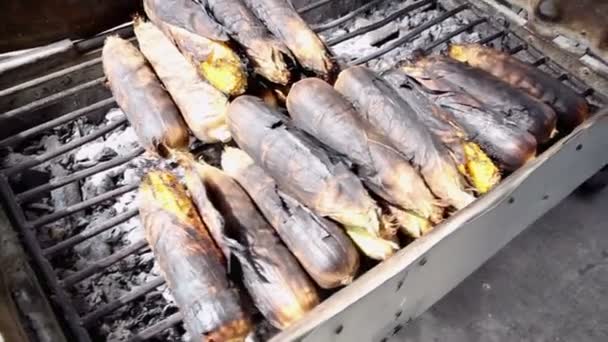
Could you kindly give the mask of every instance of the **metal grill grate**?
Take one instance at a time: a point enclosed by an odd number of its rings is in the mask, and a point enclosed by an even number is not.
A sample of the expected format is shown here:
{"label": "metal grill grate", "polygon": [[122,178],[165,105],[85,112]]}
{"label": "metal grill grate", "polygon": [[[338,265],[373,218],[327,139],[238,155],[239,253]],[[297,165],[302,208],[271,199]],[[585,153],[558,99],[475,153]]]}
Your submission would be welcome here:
{"label": "metal grill grate", "polygon": [[[100,273],[121,260],[148,248],[145,240],[140,240],[88,265],[77,272],[60,279],[49,259],[136,216],[137,210],[128,210],[95,227],[68,237],[44,249],[37,239],[35,231],[46,225],[81,211],[89,210],[99,204],[135,190],[138,184],[127,184],[76,204],[62,208],[32,220],[26,219],[23,207],[29,201],[50,191],[84,179],[98,173],[124,164],[143,154],[143,149],[139,148],[69,175],[52,179],[47,183],[19,192],[9,178],[107,135],[113,131],[128,124],[125,118],[103,126],[54,150],[34,157],[28,161],[3,170],[0,176],[0,192],[12,218],[50,293],[50,298],[63,316],[70,331],[76,341],[91,341],[90,331],[99,321],[119,308],[133,303],[164,284],[163,278],[153,279],[121,297],[80,315],[67,290],[84,279]],[[4,138],[0,142],[2,149],[17,146],[47,131],[86,117],[93,117],[116,106],[109,92],[104,88],[98,49],[104,41],[102,36],[80,43],[81,52],[93,51],[97,56],[71,66],[0,91],[0,108],[4,111],[0,116]],[[483,25],[486,35],[478,41],[483,44],[489,44],[505,38],[516,43],[508,49],[511,54],[522,54],[536,66],[546,68],[560,80],[569,84],[592,103],[601,105],[607,102],[604,96],[531,46],[512,31],[506,23],[495,20],[463,1],[419,0],[397,10],[383,19],[326,41],[330,47],[373,31],[416,11],[440,9],[440,15],[383,44],[376,52],[346,62],[351,65],[364,64],[405,45],[423,32],[444,21],[464,13],[477,18],[439,37],[421,49],[425,54],[441,49],[453,39],[461,34],[475,30]],[[322,33],[338,27],[384,4],[389,0],[371,1],[341,17],[322,24],[312,25],[315,31]],[[176,313],[132,335],[133,341],[150,339],[181,322],[180,314]],[[322,0],[302,8],[302,12],[328,5],[331,0]],[[122,35],[132,35],[132,30],[121,28]],[[62,109],[66,114],[57,114],[56,110]],[[7,127],[15,123],[15,130]]]}

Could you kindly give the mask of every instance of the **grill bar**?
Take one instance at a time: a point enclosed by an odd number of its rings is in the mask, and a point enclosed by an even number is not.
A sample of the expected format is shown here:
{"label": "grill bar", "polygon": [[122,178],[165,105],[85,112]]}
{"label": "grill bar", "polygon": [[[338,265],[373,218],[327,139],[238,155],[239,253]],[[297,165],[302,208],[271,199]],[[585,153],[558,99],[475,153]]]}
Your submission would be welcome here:
{"label": "grill bar", "polygon": [[359,58],[352,62],[352,65],[359,65],[367,62],[371,60],[379,57],[395,49],[409,41],[424,31],[437,24],[447,19],[468,8],[467,3],[444,13],[433,20],[429,21],[424,24],[417,27],[404,36],[395,40],[391,43],[375,52],[370,54],[367,56]]}
{"label": "grill bar", "polygon": [[125,258],[148,246],[147,242],[142,239],[128,246],[109,256],[94,262],[84,269],[65,278],[60,281],[64,287],[70,287],[82,280],[108,268],[108,267]]}
{"label": "grill bar", "polygon": [[350,32],[334,39],[327,40],[327,44],[330,46],[333,46],[345,41],[364,34],[384,26],[389,23],[413,11],[426,5],[432,4],[436,3],[436,0],[423,0],[403,8],[395,12],[383,19],[363,27]]}
{"label": "grill bar", "polygon": [[449,33],[440,39],[435,41],[424,48],[422,50],[424,54],[428,54],[432,49],[440,45],[449,41],[456,36],[464,32],[472,29],[478,25],[486,22],[488,20],[485,18],[481,18],[470,23],[464,26]]}
{"label": "grill bar", "polygon": [[143,330],[133,337],[129,342],[138,342],[147,340],[157,335],[163,331],[176,325],[182,322],[183,319],[181,313],[178,312],[172,315],[158,323],[151,326]]}
{"label": "grill bar", "polygon": [[120,120],[110,123],[90,134],[84,137],[77,139],[65,144],[53,151],[48,152],[44,154],[36,156],[25,162],[5,170],[4,173],[10,176],[18,173],[52,159],[69,151],[79,147],[104,135],[127,123],[126,117]]}
{"label": "grill bar", "polygon": [[377,5],[385,1],[386,0],[373,0],[341,17],[320,25],[313,25],[312,27],[315,32],[320,33],[330,29],[338,26],[354,18],[358,15],[368,10],[373,8]]}
{"label": "grill bar", "polygon": [[138,147],[137,149],[123,156],[118,157],[97,165],[78,172],[73,173],[67,176],[55,178],[46,184],[34,188],[18,194],[16,198],[18,202],[22,203],[44,193],[71,183],[78,181],[95,174],[124,164],[130,161],[144,153],[144,149],[142,147]]}
{"label": "grill bar", "polygon": [[132,209],[120,214],[92,229],[82,232],[67,239],[43,250],[43,254],[48,257],[68,248],[72,247],[88,239],[121,224],[138,215],[138,209]]}
{"label": "grill bar", "polygon": [[74,111],[58,117],[56,119],[50,120],[42,124],[21,132],[18,134],[0,141],[0,147],[6,147],[13,146],[35,135],[69,122],[74,120],[80,117],[85,116],[93,112],[103,110],[108,110],[114,107],[116,103],[114,98],[108,98]]}
{"label": "grill bar", "polygon": [[319,0],[319,1],[312,3],[301,8],[297,10],[299,14],[304,14],[320,7],[330,3],[333,0]]}
{"label": "grill bar", "polygon": [[485,37],[481,39],[477,42],[478,44],[485,45],[496,39],[500,38],[506,35],[507,33],[506,31],[502,30],[489,36]]}
{"label": "grill bar", "polygon": [[25,115],[28,113],[41,108],[50,104],[56,103],[65,98],[76,94],[86,89],[101,86],[105,81],[105,76],[87,82],[53,95],[32,102],[26,105],[6,112],[0,116],[0,121],[3,120],[13,119],[19,116]]}
{"label": "grill bar", "polygon": [[51,214],[41,217],[38,219],[27,223],[31,229],[35,229],[47,224],[58,220],[79,211],[84,210],[92,206],[121,195],[139,188],[137,184],[129,184],[131,185],[126,185],[79,203],[59,210]]}
{"label": "grill bar", "polygon": [[99,319],[109,314],[115,310],[147,294],[158,287],[164,284],[165,280],[161,277],[157,277],[134,290],[118,299],[103,306],[99,309],[88,314],[81,318],[85,326],[90,326],[95,323]]}
{"label": "grill bar", "polygon": [[53,81],[64,81],[63,77],[69,76],[82,70],[96,65],[101,63],[101,56],[70,67],[49,74],[14,86],[0,91],[0,108],[5,108],[13,103],[15,94],[23,95],[23,92],[34,90],[38,87],[45,86]]}

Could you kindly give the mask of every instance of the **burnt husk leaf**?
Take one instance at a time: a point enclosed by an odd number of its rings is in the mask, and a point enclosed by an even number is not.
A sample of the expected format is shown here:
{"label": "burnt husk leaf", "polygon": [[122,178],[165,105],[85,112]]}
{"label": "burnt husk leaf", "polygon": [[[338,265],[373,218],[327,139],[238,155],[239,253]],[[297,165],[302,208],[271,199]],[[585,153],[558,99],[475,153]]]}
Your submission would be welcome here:
{"label": "burnt husk leaf", "polygon": [[389,140],[391,144],[405,156],[418,169],[432,192],[442,200],[458,209],[465,207],[473,201],[474,197],[465,190],[466,183],[459,173],[446,148],[417,117],[413,110],[387,82],[365,67],[351,67],[340,74],[335,86],[338,91],[353,103],[359,114]]}
{"label": "burnt husk leaf", "polygon": [[193,339],[203,341],[208,339],[212,341],[233,339],[242,342],[252,328],[248,315],[241,307],[238,293],[228,280],[223,257],[198,215],[185,190],[173,175],[164,171],[154,171],[143,178],[140,190],[139,209],[146,237],[150,245],[164,277],[183,316],[186,327]]}
{"label": "burnt husk leaf", "polygon": [[356,274],[359,264],[359,257],[358,252],[346,234],[334,223],[315,214],[294,199],[280,191],[275,181],[267,175],[263,169],[256,165],[243,151],[232,148],[228,148],[222,157],[222,165],[224,170],[233,177],[248,192],[268,221],[275,229],[283,241],[300,262],[309,275],[323,288],[332,288],[349,284]]}
{"label": "burnt husk leaf", "polygon": [[225,249],[229,249],[231,257],[238,259],[243,275],[242,281],[257,308],[272,325],[280,329],[287,327],[319,303],[319,299],[314,286],[291,253],[280,241],[273,229],[259,212],[245,191],[230,177],[218,169],[190,158],[186,160],[182,159],[182,163],[191,163],[192,168],[204,184],[209,200],[222,216],[224,220],[223,235],[220,241],[215,241]]}

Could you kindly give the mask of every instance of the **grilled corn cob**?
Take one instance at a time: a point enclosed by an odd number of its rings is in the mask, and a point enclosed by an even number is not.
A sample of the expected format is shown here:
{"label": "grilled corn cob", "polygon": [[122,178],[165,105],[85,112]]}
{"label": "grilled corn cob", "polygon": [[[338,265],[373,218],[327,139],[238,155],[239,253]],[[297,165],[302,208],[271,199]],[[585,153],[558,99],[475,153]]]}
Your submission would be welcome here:
{"label": "grilled corn cob", "polygon": [[456,44],[449,47],[449,56],[459,61],[465,62],[474,67],[482,69],[503,80],[517,88],[521,89],[552,107],[557,112],[557,122],[558,130],[566,132],[577,126],[589,116],[589,106],[584,98],[566,86],[534,66],[523,62],[505,53],[477,44]]}
{"label": "grilled corn cob", "polygon": [[359,257],[358,252],[350,240],[336,224],[326,219],[319,217],[290,197],[280,192],[277,185],[246,153],[239,149],[227,147],[222,155],[222,168],[240,184],[248,193],[267,220],[275,229],[283,241],[308,273],[321,288],[332,288],[349,284],[356,274],[359,264]]}
{"label": "grilled corn cob", "polygon": [[465,183],[446,149],[417,116],[411,108],[387,82],[376,75],[370,70],[364,67],[352,67],[341,72],[335,85],[336,90],[352,102],[358,110],[359,115],[377,129],[381,134],[385,135],[392,145],[409,159],[413,166],[417,167],[432,192],[438,197],[459,210],[475,200],[473,196],[465,190]]}
{"label": "grilled corn cob", "polygon": [[[461,89],[495,112],[503,115],[519,127],[526,130],[534,136],[539,144],[547,142],[556,126],[556,114],[550,107],[520,90],[484,71],[443,56],[433,56],[421,59],[413,64],[403,66],[403,70],[433,91],[449,91],[454,87],[444,86],[445,82]],[[442,79],[438,84],[434,79]]]}
{"label": "grilled corn cob", "polygon": [[291,75],[286,60],[292,58],[289,49],[270,34],[266,28],[259,20],[246,6],[241,0],[206,0],[207,3],[215,18],[223,25],[226,30],[238,43],[244,47],[256,73],[275,83],[282,84],[288,84]]}
{"label": "grilled corn cob", "polygon": [[433,227],[428,219],[426,219],[410,211],[401,209],[388,204],[387,208],[390,215],[388,218],[393,220],[395,225],[402,233],[415,239],[421,237],[431,231]]}
{"label": "grilled corn cob", "polygon": [[[286,328],[318,304],[319,299],[314,286],[291,253],[279,240],[272,228],[260,213],[245,191],[230,177],[220,170],[204,163],[195,161],[191,155],[179,153],[178,158],[184,167],[186,174],[186,182],[189,189],[204,189],[206,197],[222,216],[224,220],[224,227],[214,227],[211,231],[222,232],[223,237],[215,241],[229,250],[229,257],[237,257],[243,273],[243,282],[257,308],[272,325],[280,329]],[[196,204],[200,203],[202,197],[196,192],[192,192]],[[202,206],[197,205],[202,212],[208,204]]]}
{"label": "grilled corn cob", "polygon": [[536,155],[537,140],[524,129],[520,129],[516,124],[503,115],[496,112],[465,92],[462,88],[452,84],[445,79],[434,75],[427,75],[418,78],[414,73],[410,73],[415,79],[432,85],[431,90],[423,85],[419,88],[425,91],[440,108],[451,115],[451,119],[460,124],[481,148],[493,158],[501,168],[507,171],[514,171]]}
{"label": "grilled corn cob", "polygon": [[285,117],[269,108],[259,99],[249,96],[241,96],[232,102],[228,110],[228,123],[234,139],[243,150],[276,181],[282,191],[291,196],[321,216],[329,217],[344,225],[347,233],[365,254],[372,258],[382,260],[393,254],[398,247],[395,243],[384,238],[380,223],[380,211],[359,180],[341,161],[331,159],[327,152],[313,141],[288,125]]}
{"label": "grilled corn cob", "polygon": [[356,166],[356,172],[373,191],[392,204],[412,211],[424,218],[439,222],[443,216],[443,209],[437,205],[437,201],[428,189],[418,172],[410,165],[405,157],[387,142],[368,122],[364,121],[349,102],[329,84],[317,78],[308,78],[294,84],[287,100],[287,107],[295,125],[313,136],[332,149],[348,157]]}
{"label": "grilled corn cob", "polygon": [[244,0],[251,10],[265,23],[269,30],[285,44],[304,68],[313,72],[322,78],[329,81],[333,79],[337,70],[337,66],[332,59],[325,45],[317,35],[311,30],[303,19],[299,15],[291,3],[286,0]]}
{"label": "grilled corn cob", "polygon": [[171,173],[164,171],[152,171],[143,178],[139,192],[139,209],[146,237],[175,300],[183,315],[185,325],[193,340],[202,341],[243,341],[252,329],[249,317],[240,305],[238,293],[231,285],[227,277],[223,256],[209,235],[195,208],[183,187]]}
{"label": "grilled corn cob", "polygon": [[501,177],[499,169],[479,146],[479,145],[472,141],[462,126],[452,119],[450,115],[434,104],[425,96],[415,83],[410,81],[400,70],[392,70],[384,75],[385,79],[398,91],[401,96],[411,107],[418,117],[448,148],[459,170],[469,181],[479,194],[485,194],[499,182]]}
{"label": "grilled corn cob", "polygon": [[129,41],[116,37],[108,37],[105,42],[102,53],[103,69],[108,80],[108,84],[119,106],[126,114],[137,135],[140,144],[150,152],[164,155],[168,149],[187,149],[189,138],[187,128],[179,112],[171,98],[147,63],[144,57]]}
{"label": "grilled corn cob", "polygon": [[196,70],[162,32],[154,24],[135,18],[134,29],[142,52],[150,63],[177,105],[190,129],[197,138],[206,143],[223,142],[230,140],[230,134],[225,119],[225,114],[228,104],[228,100],[225,95],[201,79],[198,75]]}
{"label": "grilled corn cob", "polygon": [[166,34],[177,45],[180,50],[197,68],[199,73],[212,85],[227,95],[235,96],[245,92],[247,85],[247,75],[243,64],[237,53],[231,49],[227,43],[228,37],[221,27],[205,14],[204,7],[191,0],[144,0],[144,8],[148,18]]}

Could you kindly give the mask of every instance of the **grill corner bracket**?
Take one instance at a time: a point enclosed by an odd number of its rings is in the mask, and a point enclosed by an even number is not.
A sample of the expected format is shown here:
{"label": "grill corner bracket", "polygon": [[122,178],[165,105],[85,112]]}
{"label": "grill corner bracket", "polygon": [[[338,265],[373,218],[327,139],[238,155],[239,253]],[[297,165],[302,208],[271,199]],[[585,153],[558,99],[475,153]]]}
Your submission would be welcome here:
{"label": "grill corner bracket", "polygon": [[6,341],[17,342],[35,341],[62,342],[66,340],[61,328],[46,298],[33,270],[29,265],[25,253],[21,247],[16,234],[3,209],[0,209],[0,334]]}

